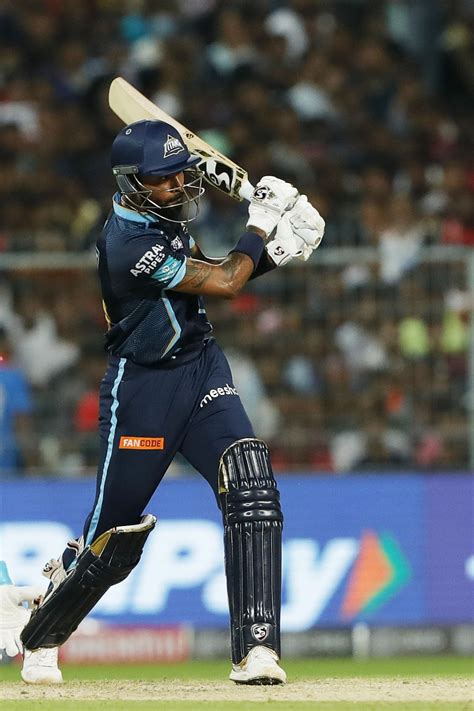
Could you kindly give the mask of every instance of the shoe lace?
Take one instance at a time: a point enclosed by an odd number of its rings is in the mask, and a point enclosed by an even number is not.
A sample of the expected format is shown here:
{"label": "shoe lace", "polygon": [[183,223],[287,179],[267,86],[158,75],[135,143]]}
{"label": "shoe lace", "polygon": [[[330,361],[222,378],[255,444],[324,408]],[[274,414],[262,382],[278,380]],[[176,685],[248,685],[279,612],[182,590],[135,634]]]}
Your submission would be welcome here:
{"label": "shoe lace", "polygon": [[254,657],[268,658],[270,655],[275,661],[279,660],[277,654],[271,649],[267,647],[259,645],[252,649],[252,653]]}
{"label": "shoe lace", "polygon": [[57,656],[58,652],[57,648],[39,648],[36,653],[36,660],[39,665],[49,667],[57,665]]}

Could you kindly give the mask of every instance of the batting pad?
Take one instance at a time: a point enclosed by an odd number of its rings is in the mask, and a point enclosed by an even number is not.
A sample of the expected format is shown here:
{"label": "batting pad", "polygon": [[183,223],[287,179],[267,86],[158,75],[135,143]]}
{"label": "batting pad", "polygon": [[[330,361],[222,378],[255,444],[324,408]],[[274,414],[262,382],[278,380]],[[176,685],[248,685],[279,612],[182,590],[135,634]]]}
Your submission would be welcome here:
{"label": "batting pad", "polygon": [[21,640],[27,649],[32,650],[42,647],[57,647],[64,643],[110,587],[124,580],[139,562],[146,539],[156,524],[156,518],[150,514],[145,514],[139,524],[112,528],[102,534],[81,553],[74,568],[69,570],[65,579],[47,595],[43,603],[34,610],[29,621],[21,633]]}
{"label": "batting pad", "polygon": [[224,538],[226,573],[231,625],[232,658],[234,663],[240,663],[252,648],[258,645],[270,646],[280,657],[281,560],[282,516],[279,494],[270,464],[268,449],[265,443],[256,439],[245,439],[236,442],[223,453],[219,473],[220,498],[224,522]]}

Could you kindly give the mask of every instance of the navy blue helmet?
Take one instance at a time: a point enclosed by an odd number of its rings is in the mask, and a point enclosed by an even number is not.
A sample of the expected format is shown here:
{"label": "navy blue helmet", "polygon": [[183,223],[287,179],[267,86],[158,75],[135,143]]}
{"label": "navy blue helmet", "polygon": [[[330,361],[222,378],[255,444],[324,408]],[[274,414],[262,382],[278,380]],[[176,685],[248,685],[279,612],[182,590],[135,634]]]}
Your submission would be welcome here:
{"label": "navy blue helmet", "polygon": [[[195,168],[202,159],[198,156],[190,153],[179,132],[170,124],[156,120],[143,120],[124,127],[117,135],[112,145],[111,158],[112,169],[125,205],[141,213],[150,213],[155,216],[175,222],[189,222],[197,216],[200,197],[204,191],[202,184],[202,176]],[[185,171],[185,182],[177,191],[177,201],[170,206],[164,206],[151,199],[151,191],[139,180],[151,176],[165,177],[175,175]],[[178,216],[176,209],[188,206],[187,216],[180,211]],[[195,207],[194,214],[190,214],[189,207],[193,203]]]}
{"label": "navy blue helmet", "polygon": [[112,167],[123,166],[135,166],[139,175],[169,176],[194,166],[202,159],[190,153],[178,131],[172,125],[156,120],[142,120],[125,127],[120,131],[113,142],[111,156]]}

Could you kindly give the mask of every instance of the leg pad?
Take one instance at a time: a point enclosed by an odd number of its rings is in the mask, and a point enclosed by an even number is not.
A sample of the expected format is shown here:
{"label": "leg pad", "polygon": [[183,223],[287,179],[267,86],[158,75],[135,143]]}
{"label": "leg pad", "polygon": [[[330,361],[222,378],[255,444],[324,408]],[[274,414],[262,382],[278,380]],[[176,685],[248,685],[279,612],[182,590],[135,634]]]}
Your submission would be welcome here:
{"label": "leg pad", "polygon": [[64,580],[47,594],[42,604],[33,612],[29,621],[21,633],[21,640],[27,649],[32,650],[42,647],[55,647],[64,643],[110,587],[124,580],[139,562],[145,541],[155,525],[157,519],[148,513],[139,524],[113,528],[101,535],[79,555],[75,566],[68,571]]}
{"label": "leg pad", "polygon": [[237,441],[223,453],[219,473],[219,490],[224,523],[224,540],[227,584],[231,623],[232,658],[234,663],[240,663],[252,648],[260,644],[271,648],[280,656],[281,559],[281,543],[283,516],[281,511],[279,494],[270,464],[268,449],[264,442],[254,439]]}

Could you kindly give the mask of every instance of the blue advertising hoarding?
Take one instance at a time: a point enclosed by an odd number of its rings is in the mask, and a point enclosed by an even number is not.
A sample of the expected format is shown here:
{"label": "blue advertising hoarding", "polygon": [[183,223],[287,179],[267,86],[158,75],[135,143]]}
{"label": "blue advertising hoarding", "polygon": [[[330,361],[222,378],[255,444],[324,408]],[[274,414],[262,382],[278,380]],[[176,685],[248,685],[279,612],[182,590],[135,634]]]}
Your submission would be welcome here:
{"label": "blue advertising hoarding", "polygon": [[426,489],[426,518],[427,526],[426,565],[427,579],[426,583],[430,590],[427,615],[436,623],[448,623],[465,610],[470,612],[472,621],[474,606],[474,478],[452,474],[447,482],[445,478],[429,477]]}
{"label": "blue advertising hoarding", "polygon": [[[362,620],[374,625],[474,622],[473,478],[459,476],[375,475],[344,478],[288,475],[278,477],[285,516],[284,544],[282,627],[284,631],[300,631],[316,627],[346,626]],[[91,614],[98,619],[116,624],[165,624],[184,622],[203,627],[227,627],[228,619],[223,561],[222,528],[212,491],[198,478],[164,481],[146,509],[158,516],[158,526],[147,541],[142,560],[127,580],[110,590]],[[2,483],[1,526],[1,554],[18,584],[42,583],[40,571],[45,561],[58,555],[68,539],[79,535],[94,495],[93,481],[16,481]]]}

